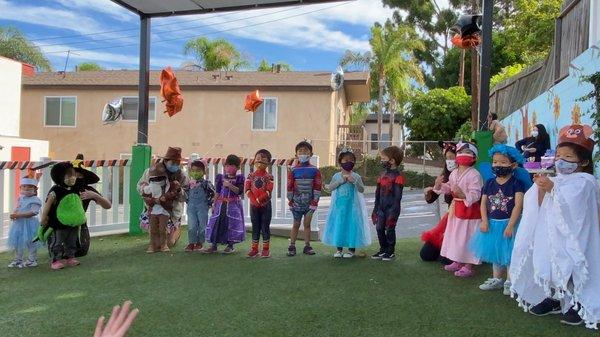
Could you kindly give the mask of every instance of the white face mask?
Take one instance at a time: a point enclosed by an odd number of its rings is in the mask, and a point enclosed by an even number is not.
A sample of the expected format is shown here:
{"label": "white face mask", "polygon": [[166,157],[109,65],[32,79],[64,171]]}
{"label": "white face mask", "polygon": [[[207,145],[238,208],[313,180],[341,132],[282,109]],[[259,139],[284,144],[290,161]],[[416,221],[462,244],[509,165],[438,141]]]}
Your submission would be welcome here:
{"label": "white face mask", "polygon": [[301,163],[305,163],[309,161],[310,157],[309,155],[299,155],[298,157]]}
{"label": "white face mask", "polygon": [[532,134],[533,137],[537,137],[539,135],[538,131],[533,131]]}
{"label": "white face mask", "polygon": [[447,169],[451,172],[455,170],[457,167],[456,161],[454,160],[446,160],[446,165]]}

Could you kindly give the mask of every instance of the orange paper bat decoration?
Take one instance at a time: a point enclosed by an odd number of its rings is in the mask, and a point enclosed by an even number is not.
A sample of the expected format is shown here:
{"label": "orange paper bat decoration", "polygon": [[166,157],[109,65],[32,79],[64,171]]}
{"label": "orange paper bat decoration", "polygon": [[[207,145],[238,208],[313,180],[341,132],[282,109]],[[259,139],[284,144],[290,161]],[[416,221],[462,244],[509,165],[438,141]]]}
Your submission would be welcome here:
{"label": "orange paper bat decoration", "polygon": [[481,36],[478,34],[471,35],[467,37],[462,37],[458,34],[457,34],[452,37],[451,42],[456,46],[459,48],[464,49],[468,49],[473,48],[477,46],[481,43]]}
{"label": "orange paper bat decoration", "polygon": [[161,71],[160,77],[161,91],[161,95],[164,99],[163,102],[166,102],[166,113],[171,117],[182,110],[183,106],[183,99],[181,91],[176,78],[171,67],[167,67]]}
{"label": "orange paper bat decoration", "polygon": [[258,108],[263,102],[263,99],[261,98],[258,90],[257,90],[248,94],[245,99],[245,109],[246,111],[255,112]]}

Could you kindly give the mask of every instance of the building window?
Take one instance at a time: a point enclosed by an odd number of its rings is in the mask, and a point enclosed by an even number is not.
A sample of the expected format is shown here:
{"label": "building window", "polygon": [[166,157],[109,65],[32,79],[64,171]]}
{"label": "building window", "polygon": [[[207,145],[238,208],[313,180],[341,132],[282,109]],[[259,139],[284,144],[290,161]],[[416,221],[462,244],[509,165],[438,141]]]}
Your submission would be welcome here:
{"label": "building window", "polygon": [[[123,97],[123,120],[130,121],[137,121],[138,119],[139,102],[138,97]],[[148,117],[149,121],[156,121],[156,97],[150,97],[149,100]]]}
{"label": "building window", "polygon": [[[370,145],[371,150],[378,150],[379,148],[378,136],[377,133],[371,133],[371,147]],[[389,134],[382,134],[382,138],[381,147],[382,149],[386,147],[390,146],[390,139]]]}
{"label": "building window", "polygon": [[272,131],[276,130],[277,122],[277,98],[264,98],[263,103],[259,107],[256,112],[252,113],[252,130],[261,131]]}
{"label": "building window", "polygon": [[76,126],[76,109],[77,101],[76,97],[68,96],[70,97],[45,97],[45,126],[57,126],[72,127]]}

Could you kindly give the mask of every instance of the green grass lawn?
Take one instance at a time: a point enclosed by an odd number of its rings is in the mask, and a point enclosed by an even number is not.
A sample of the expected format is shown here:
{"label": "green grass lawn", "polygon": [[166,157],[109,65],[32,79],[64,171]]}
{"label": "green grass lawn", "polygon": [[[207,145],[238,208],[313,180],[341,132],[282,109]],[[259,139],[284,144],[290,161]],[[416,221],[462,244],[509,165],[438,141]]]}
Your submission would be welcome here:
{"label": "green grass lawn", "polygon": [[[398,260],[389,263],[367,259],[335,260],[331,257],[333,249],[315,243],[316,256],[285,257],[287,241],[280,238],[273,240],[273,258],[246,260],[247,242],[237,246],[238,253],[227,256],[183,252],[183,241],[173,253],[149,255],[144,253],[147,241],[142,237],[112,236],[93,239],[91,253],[82,259],[82,266],[51,272],[45,252],[39,268],[16,270],[0,268],[0,336],[91,336],[99,314],[108,315],[112,306],[130,298],[141,312],[128,336],[262,336],[591,336],[590,332],[582,327],[567,327],[560,324],[557,316],[539,318],[523,312],[514,301],[498,292],[483,292],[476,287],[489,275],[489,268],[481,268],[474,279],[459,279],[442,270],[440,263],[422,263],[417,255],[420,244],[417,239],[402,240],[397,243]],[[0,253],[0,260],[5,266],[13,256]]]}

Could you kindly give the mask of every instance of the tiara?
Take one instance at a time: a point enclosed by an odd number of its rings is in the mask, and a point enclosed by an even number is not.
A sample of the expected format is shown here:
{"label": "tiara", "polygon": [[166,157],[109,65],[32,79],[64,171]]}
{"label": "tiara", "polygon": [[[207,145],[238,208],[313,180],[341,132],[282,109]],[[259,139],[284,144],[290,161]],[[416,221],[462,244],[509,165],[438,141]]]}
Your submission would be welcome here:
{"label": "tiara", "polygon": [[345,145],[340,149],[340,153],[353,153],[353,149],[350,147],[346,145]]}

